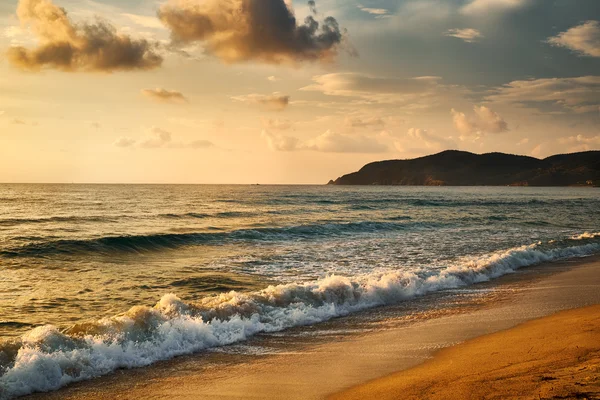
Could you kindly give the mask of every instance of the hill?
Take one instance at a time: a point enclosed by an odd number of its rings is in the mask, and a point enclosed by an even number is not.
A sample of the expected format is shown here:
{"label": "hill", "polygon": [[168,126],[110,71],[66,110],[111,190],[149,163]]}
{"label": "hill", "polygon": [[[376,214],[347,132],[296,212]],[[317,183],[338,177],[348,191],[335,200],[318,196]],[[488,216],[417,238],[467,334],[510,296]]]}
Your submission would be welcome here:
{"label": "hill", "polygon": [[500,153],[490,153],[480,155],[462,151],[449,150],[437,154],[409,160],[392,160],[370,163],[358,171],[328,182],[334,185],[365,185],[470,186],[547,186],[600,185],[600,151],[591,151],[569,154],[556,155],[544,159]]}

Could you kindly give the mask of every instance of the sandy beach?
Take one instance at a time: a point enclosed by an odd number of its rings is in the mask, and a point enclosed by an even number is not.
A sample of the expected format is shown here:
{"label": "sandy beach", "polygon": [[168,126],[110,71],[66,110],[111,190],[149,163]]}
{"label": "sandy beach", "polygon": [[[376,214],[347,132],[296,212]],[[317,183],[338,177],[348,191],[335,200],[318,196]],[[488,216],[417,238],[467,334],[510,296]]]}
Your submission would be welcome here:
{"label": "sandy beach", "polygon": [[329,397],[330,400],[377,399],[531,399],[600,399],[600,306],[596,305],[558,313],[554,315],[525,323],[514,328],[486,336],[443,350],[436,354],[434,359],[419,366],[348,390]]}
{"label": "sandy beach", "polygon": [[[394,385],[405,375],[394,375],[400,371],[409,374],[413,397],[423,397],[421,393],[426,388],[440,398],[463,398],[459,393],[470,393],[470,384],[478,387],[471,398],[480,398],[486,391],[502,398],[519,395],[522,387],[536,399],[538,394],[545,394],[560,382],[560,393],[593,392],[599,383],[591,378],[598,365],[599,307],[583,308],[600,304],[600,263],[596,257],[569,263],[558,263],[535,267],[523,273],[527,276],[516,279],[517,284],[498,285],[497,290],[505,293],[502,299],[473,311],[433,318],[390,329],[324,342],[295,351],[281,353],[249,360],[244,359],[209,367],[207,363],[214,354],[185,357],[144,369],[131,371],[123,370],[102,378],[69,386],[55,393],[34,395],[29,398],[72,399],[194,399],[198,398],[233,399],[286,399],[367,398],[366,393],[373,393],[373,397],[399,398]],[[470,363],[454,370],[455,376],[461,375],[461,371],[471,371],[462,381],[452,378],[438,379],[436,374],[443,374],[449,363],[453,369],[460,361],[451,362],[457,354],[473,363],[481,363],[487,370]],[[456,381],[456,396],[436,391],[438,387],[445,388],[447,381]],[[538,277],[536,270],[549,269],[556,272]],[[579,309],[571,313],[558,314],[547,319],[535,320],[558,312]],[[504,388],[503,378],[513,380]],[[431,359],[441,348],[440,358]],[[475,342],[454,346],[474,338]],[[511,329],[532,319],[536,321]],[[502,351],[508,352],[501,357],[497,356]],[[570,372],[573,377],[563,380]],[[500,331],[491,337],[484,336]],[[515,281],[515,276],[506,279]]]}

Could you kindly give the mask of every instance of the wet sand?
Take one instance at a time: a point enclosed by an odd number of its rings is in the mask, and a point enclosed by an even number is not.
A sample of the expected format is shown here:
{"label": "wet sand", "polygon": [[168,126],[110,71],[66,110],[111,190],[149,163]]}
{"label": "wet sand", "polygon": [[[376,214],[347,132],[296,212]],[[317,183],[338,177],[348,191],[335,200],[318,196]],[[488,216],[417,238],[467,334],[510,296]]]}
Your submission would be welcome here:
{"label": "wet sand", "polygon": [[[496,304],[488,304],[468,313],[453,314],[402,325],[389,329],[352,336],[338,340],[330,340],[295,351],[233,362],[229,365],[206,367],[206,357],[199,355],[175,360],[145,369],[133,371],[120,371],[110,376],[71,386],[54,393],[34,395],[29,398],[74,399],[198,399],[319,399],[424,363],[437,351],[480,336],[512,328],[524,322],[553,314],[559,311],[600,304],[600,261],[596,258],[581,260],[561,268],[550,266],[562,272],[530,280],[528,284],[512,286],[506,298]],[[512,343],[504,343],[508,349]]]}

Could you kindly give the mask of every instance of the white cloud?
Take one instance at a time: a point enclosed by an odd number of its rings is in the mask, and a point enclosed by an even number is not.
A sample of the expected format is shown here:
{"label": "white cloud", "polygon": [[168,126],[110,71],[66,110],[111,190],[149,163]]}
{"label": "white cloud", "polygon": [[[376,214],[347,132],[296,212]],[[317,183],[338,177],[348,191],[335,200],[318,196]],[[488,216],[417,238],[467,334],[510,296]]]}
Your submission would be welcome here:
{"label": "white cloud", "polygon": [[303,141],[295,137],[287,136],[274,133],[264,130],[261,135],[266,140],[269,148],[274,151],[313,151],[331,153],[382,153],[388,150],[387,146],[378,142],[375,138],[359,135],[351,135],[335,133],[329,130],[319,136]]}
{"label": "white cloud", "polygon": [[274,151],[294,151],[301,150],[305,149],[298,138],[279,134],[273,133],[269,131],[265,130],[261,133],[261,137],[265,139],[269,148]]}
{"label": "white cloud", "polygon": [[499,12],[517,9],[527,4],[530,0],[471,0],[469,3],[462,7],[461,12],[467,15],[479,15],[492,12]]}
{"label": "white cloud", "polygon": [[120,14],[127,18],[136,24],[147,28],[162,29],[166,29],[164,26],[156,16],[148,16],[133,14],[125,13]]}
{"label": "white cloud", "polygon": [[357,7],[362,11],[369,14],[373,15],[376,19],[386,18],[390,17],[390,12],[388,9],[380,8],[374,8],[366,7],[364,6],[359,4]]}
{"label": "white cloud", "polygon": [[270,76],[266,79],[269,80],[271,82],[277,82],[281,80],[281,79],[275,76]]}
{"label": "white cloud", "polygon": [[6,37],[7,38],[16,38],[16,37],[25,35],[27,33],[19,26],[9,26],[3,29],[2,32],[2,36]]}
{"label": "white cloud", "polygon": [[508,125],[504,119],[497,113],[485,106],[474,106],[474,116],[470,118],[464,113],[452,109],[451,111],[455,127],[461,135],[461,139],[472,137],[478,138],[488,133],[500,133],[508,131]]}
{"label": "white cloud", "polygon": [[555,78],[537,79],[514,81],[494,90],[494,93],[484,98],[488,101],[503,103],[517,103],[521,104],[530,103],[536,103],[540,106],[545,103],[557,105],[565,108],[577,113],[584,113],[598,111],[600,106],[600,76],[582,76],[584,77],[564,78]]}
{"label": "white cloud", "polygon": [[448,88],[440,83],[442,77],[432,76],[427,76],[411,78],[398,78],[378,76],[360,73],[332,73],[330,74],[316,76],[312,78],[314,83],[299,90],[306,91],[316,91],[330,96],[355,97],[374,103],[384,103],[409,102],[413,105],[417,104],[417,99],[431,96]]}
{"label": "white cloud", "polygon": [[468,43],[473,43],[484,37],[481,32],[477,30],[472,28],[467,28],[461,29],[455,28],[457,29],[450,29],[444,33],[445,36],[458,38]]}
{"label": "white cloud", "polygon": [[415,128],[409,128],[403,138],[395,141],[394,145],[398,151],[404,153],[412,155],[422,155],[429,154],[452,148],[456,148],[456,142],[451,138],[438,136],[431,132],[425,129]]}
{"label": "white cloud", "polygon": [[576,52],[581,55],[585,56],[600,57],[600,22],[591,20],[579,25],[571,28],[566,31],[548,39],[548,43],[560,47],[564,47]]}

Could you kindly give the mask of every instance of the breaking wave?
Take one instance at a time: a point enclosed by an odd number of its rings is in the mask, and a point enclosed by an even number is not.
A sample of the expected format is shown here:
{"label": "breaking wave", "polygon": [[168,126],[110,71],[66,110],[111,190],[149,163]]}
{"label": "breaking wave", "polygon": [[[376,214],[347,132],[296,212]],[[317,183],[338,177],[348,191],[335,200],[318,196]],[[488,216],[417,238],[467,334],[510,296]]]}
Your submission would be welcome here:
{"label": "breaking wave", "polygon": [[559,241],[522,246],[483,256],[464,258],[442,269],[421,268],[411,271],[390,270],[352,277],[331,276],[315,281],[274,286],[258,291],[246,293],[232,292],[206,297],[195,303],[185,303],[173,294],[166,295],[153,307],[137,306],[122,314],[92,323],[77,325],[62,331],[52,325],[33,329],[14,342],[4,344],[0,349],[0,398],[7,399],[35,392],[55,390],[70,383],[104,375],[119,368],[145,367],[157,361],[243,341],[260,332],[274,332],[297,326],[313,324],[369,308],[394,304],[441,290],[459,288],[486,281],[513,272],[519,268],[539,263],[569,258],[588,256],[600,252],[600,242],[597,233],[586,233]]}
{"label": "breaking wave", "polygon": [[404,230],[433,227],[442,227],[441,223],[427,223],[423,222],[413,223],[371,222],[366,221],[351,223],[332,223],[314,224],[275,228],[244,229],[226,232],[209,232],[174,234],[161,234],[126,236],[111,236],[85,240],[57,240],[39,243],[35,243],[8,250],[0,251],[0,255],[7,257],[19,257],[26,256],[31,257],[55,254],[94,254],[109,255],[115,253],[137,253],[141,252],[171,249],[192,245],[207,244],[218,245],[233,241],[279,241],[350,235],[358,233],[363,233]]}

